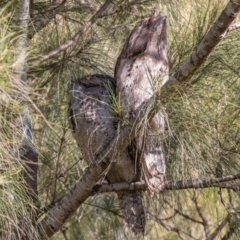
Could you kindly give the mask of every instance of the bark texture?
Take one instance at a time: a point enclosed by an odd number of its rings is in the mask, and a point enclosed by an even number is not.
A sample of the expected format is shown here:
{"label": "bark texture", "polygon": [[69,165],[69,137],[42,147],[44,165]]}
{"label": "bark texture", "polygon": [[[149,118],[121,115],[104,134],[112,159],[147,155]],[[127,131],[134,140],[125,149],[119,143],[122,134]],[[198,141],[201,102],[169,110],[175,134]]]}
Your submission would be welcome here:
{"label": "bark texture", "polygon": [[210,54],[217,45],[223,38],[229,29],[231,30],[231,24],[237,16],[240,10],[240,0],[231,0],[222,12],[218,19],[203,38],[193,51],[189,58],[183,63],[179,66],[166,84],[166,85],[176,83],[184,83],[188,79],[190,79],[193,75],[199,68],[207,59]]}

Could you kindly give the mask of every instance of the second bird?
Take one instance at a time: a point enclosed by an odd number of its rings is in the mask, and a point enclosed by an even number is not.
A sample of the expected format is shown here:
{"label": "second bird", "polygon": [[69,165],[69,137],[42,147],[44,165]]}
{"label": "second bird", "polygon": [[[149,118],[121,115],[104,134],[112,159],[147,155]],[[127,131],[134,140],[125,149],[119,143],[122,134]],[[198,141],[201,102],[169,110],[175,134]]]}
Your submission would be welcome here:
{"label": "second bird", "polygon": [[[120,104],[123,110],[123,118],[126,119],[129,117],[137,117],[139,108],[151,98],[168,80],[168,65],[167,52],[166,15],[160,15],[156,16],[154,12],[151,16],[146,18],[142,21],[134,28],[125,44],[119,57],[118,57],[115,69],[115,77],[117,84],[117,92]],[[164,128],[164,116],[162,111],[155,115],[152,119],[142,119],[142,125],[139,127],[135,138],[131,144],[135,152],[135,158],[138,158],[141,164],[142,174],[150,192],[161,191],[163,187],[166,169],[162,143]]]}

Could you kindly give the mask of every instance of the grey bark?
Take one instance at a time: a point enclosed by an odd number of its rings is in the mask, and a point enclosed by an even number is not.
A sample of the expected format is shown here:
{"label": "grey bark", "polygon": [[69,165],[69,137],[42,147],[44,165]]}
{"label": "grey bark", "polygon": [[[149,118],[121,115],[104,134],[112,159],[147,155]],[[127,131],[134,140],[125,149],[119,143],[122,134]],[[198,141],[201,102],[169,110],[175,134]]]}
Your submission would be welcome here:
{"label": "grey bark", "polygon": [[41,57],[41,59],[34,62],[32,66],[36,66],[43,62],[52,58],[77,43],[78,39],[85,33],[90,29],[90,28],[96,21],[104,12],[108,7],[111,4],[112,0],[106,0],[105,2],[100,8],[92,17],[88,22],[86,22],[82,29],[79,32],[75,33],[73,37],[61,45],[57,48],[53,50],[47,54]]}
{"label": "grey bark", "polygon": [[[239,180],[240,178],[240,174],[235,174],[237,175],[230,175],[222,177],[215,178],[211,178],[207,179],[208,178],[198,179],[193,179],[174,181],[166,181],[164,185],[164,191],[175,190],[189,189],[206,188],[214,187],[215,188],[223,188],[230,189],[236,192],[240,192],[240,185],[232,183],[232,181]],[[104,183],[100,185],[96,184],[93,189],[94,192],[97,193],[112,192],[116,191],[117,192],[123,190],[127,191],[128,190],[132,191],[135,190],[141,190],[146,191],[147,189],[145,182],[128,183],[120,182],[122,183],[106,184]]]}
{"label": "grey bark", "polygon": [[231,30],[232,27],[231,24],[237,16],[240,10],[240,0],[231,0],[222,12],[218,19],[203,38],[193,51],[191,55],[185,62],[181,64],[170,78],[168,82],[164,85],[168,85],[174,83],[183,83],[187,80],[193,76],[193,75],[199,68],[207,59],[210,54],[217,45],[223,38],[229,29]]}

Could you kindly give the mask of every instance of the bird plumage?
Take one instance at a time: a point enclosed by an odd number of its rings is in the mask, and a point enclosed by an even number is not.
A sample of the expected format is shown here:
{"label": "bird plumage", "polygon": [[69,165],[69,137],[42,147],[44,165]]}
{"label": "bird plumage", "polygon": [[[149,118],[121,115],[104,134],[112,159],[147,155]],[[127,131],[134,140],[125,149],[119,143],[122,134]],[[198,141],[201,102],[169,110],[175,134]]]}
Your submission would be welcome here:
{"label": "bird plumage", "polygon": [[[112,110],[112,100],[111,96],[114,96],[116,91],[115,80],[109,76],[95,74],[97,75],[88,75],[72,81],[69,84],[69,101],[68,116],[69,124],[72,130],[73,135],[81,151],[83,157],[86,162],[90,164],[94,156],[100,152],[117,134],[117,119]],[[142,201],[141,193],[136,191],[131,192],[127,191],[117,192],[120,205],[123,215],[128,227],[135,233],[144,233],[145,219],[144,209]],[[122,182],[133,182],[138,180],[138,176],[137,172],[135,159],[131,157],[127,149],[118,154],[116,151],[116,158],[112,160],[110,167],[106,175],[107,180],[111,183]]]}
{"label": "bird plumage", "polygon": [[[133,29],[118,58],[115,68],[115,77],[117,84],[117,92],[122,109],[124,118],[133,117],[137,117],[139,107],[141,106],[155,94],[168,79],[168,65],[166,39],[166,16],[162,15],[156,16],[154,12],[150,17],[146,18],[142,21]],[[164,128],[164,115],[162,110],[151,119],[143,120],[142,126],[140,126],[133,142],[135,146],[135,155],[139,158],[142,165],[142,173],[150,192],[157,191],[161,191],[163,187],[166,169],[162,143]]]}

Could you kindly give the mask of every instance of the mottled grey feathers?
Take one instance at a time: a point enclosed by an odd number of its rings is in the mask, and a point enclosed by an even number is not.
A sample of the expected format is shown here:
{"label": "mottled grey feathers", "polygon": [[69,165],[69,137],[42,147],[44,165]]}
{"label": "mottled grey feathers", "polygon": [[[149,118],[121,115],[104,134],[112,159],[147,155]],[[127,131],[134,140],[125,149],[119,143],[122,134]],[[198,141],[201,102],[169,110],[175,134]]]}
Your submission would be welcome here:
{"label": "mottled grey feathers", "polygon": [[[99,153],[117,134],[116,127],[117,119],[114,115],[111,107],[112,101],[111,97],[114,97],[115,91],[114,79],[109,76],[103,75],[89,75],[78,79],[69,83],[69,101],[68,118],[71,129],[85,161],[89,164],[95,155]],[[129,228],[136,233],[144,233],[145,219],[144,209],[140,192],[133,192],[123,191],[117,193],[119,198],[120,207],[122,210],[124,218]],[[139,181],[134,158],[130,157],[127,149],[116,155],[115,159],[112,159],[111,165],[106,177],[110,183],[123,182],[128,182]]]}
{"label": "mottled grey feathers", "polygon": [[[134,28],[124,46],[117,60],[115,68],[115,81],[112,77],[105,75],[89,75],[70,82],[69,87],[69,101],[68,118],[71,129],[85,161],[89,164],[96,155],[117,136],[117,125],[122,123],[130,116],[134,117],[138,115],[138,109],[155,94],[168,79],[168,69],[166,29],[166,16],[162,15],[157,16],[153,13],[150,17],[146,18],[142,21]],[[127,148],[118,154],[112,160],[111,165],[106,177],[110,183],[123,182],[121,181],[134,182],[144,179],[150,192],[159,191],[163,191],[166,169],[163,149],[164,119],[164,115],[162,110],[151,119],[147,119],[143,120],[143,125],[139,126],[139,130],[133,140]],[[145,217],[141,194],[137,192],[122,191],[117,193],[124,218],[129,228],[136,233],[144,233],[145,223]],[[112,99],[116,94],[123,110],[123,122],[119,121],[119,116],[114,115],[112,107]]]}
{"label": "mottled grey feathers", "polygon": [[[122,51],[117,60],[115,68],[115,77],[117,84],[117,92],[120,103],[123,110],[123,117],[125,118],[138,116],[138,108],[151,98],[154,94],[168,79],[167,41],[166,36],[166,16],[162,15],[156,16],[154,14],[139,23],[133,30],[125,44]],[[143,120],[143,125],[139,127],[138,131],[133,142],[135,146],[135,154],[140,160],[142,172],[144,178],[150,192],[159,191],[163,190],[165,174],[166,170],[163,149],[164,117],[163,111],[161,111],[150,120]]]}

